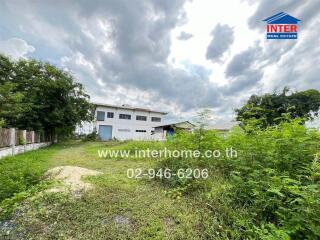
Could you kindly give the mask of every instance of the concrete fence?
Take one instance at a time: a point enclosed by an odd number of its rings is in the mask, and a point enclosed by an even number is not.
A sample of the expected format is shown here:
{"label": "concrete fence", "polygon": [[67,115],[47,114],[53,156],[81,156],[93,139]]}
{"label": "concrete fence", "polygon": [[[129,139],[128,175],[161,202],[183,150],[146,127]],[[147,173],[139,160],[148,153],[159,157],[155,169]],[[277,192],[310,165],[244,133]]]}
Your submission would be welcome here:
{"label": "concrete fence", "polygon": [[43,134],[37,133],[33,131],[20,130],[13,128],[8,129],[0,128],[0,159],[7,156],[10,156],[29,151],[38,149],[42,147],[50,145],[51,141],[51,138],[46,138]]}

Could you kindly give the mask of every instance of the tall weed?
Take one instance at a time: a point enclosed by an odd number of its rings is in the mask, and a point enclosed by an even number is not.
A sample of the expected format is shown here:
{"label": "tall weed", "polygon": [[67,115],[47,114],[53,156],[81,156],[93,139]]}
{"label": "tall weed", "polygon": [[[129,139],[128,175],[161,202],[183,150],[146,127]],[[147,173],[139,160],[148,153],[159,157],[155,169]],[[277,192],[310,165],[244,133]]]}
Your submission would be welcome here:
{"label": "tall weed", "polygon": [[[209,236],[236,239],[250,238],[261,239],[320,239],[320,194],[319,181],[320,171],[318,156],[320,145],[320,135],[318,131],[307,129],[298,119],[262,130],[258,129],[245,131],[240,128],[235,128],[226,136],[214,131],[203,131],[200,137],[199,132],[191,133],[179,133],[168,143],[168,147],[178,149],[196,149],[202,151],[218,149],[222,152],[227,148],[237,149],[237,158],[229,158],[224,155],[218,158],[169,158],[160,162],[159,167],[166,167],[175,170],[181,168],[206,168],[210,170],[211,178],[206,180],[184,179],[173,178],[165,180],[171,187],[183,189],[185,194],[194,194],[195,189],[212,214]],[[214,183],[219,178],[220,186]]]}

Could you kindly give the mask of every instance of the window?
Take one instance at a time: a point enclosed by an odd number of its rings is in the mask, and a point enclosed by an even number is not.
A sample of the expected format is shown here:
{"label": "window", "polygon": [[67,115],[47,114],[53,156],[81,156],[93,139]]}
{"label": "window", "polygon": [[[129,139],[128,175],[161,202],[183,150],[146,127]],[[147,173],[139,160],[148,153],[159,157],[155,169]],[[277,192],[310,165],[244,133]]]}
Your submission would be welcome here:
{"label": "window", "polygon": [[142,132],[140,133],[145,132],[146,132],[146,130],[136,130],[136,132]]}
{"label": "window", "polygon": [[105,112],[99,111],[97,111],[97,121],[104,121],[105,119]]}
{"label": "window", "polygon": [[152,116],[151,121],[156,122],[161,122],[161,118],[157,117],[153,117]]}
{"label": "window", "polygon": [[130,132],[130,129],[118,129],[119,132]]}
{"label": "window", "polygon": [[143,121],[147,121],[147,117],[146,116],[142,116],[138,115],[136,116],[136,120]]}
{"label": "window", "polygon": [[131,115],[129,114],[119,114],[119,119],[125,119],[130,120],[131,119]]}
{"label": "window", "polygon": [[112,112],[107,112],[107,118],[114,118],[114,113]]}

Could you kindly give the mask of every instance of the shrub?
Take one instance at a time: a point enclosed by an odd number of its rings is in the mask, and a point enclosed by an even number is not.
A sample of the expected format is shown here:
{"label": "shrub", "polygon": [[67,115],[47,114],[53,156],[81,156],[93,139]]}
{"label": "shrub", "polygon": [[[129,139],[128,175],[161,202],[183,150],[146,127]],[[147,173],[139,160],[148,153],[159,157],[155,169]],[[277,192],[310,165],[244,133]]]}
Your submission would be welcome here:
{"label": "shrub", "polygon": [[[213,131],[204,131],[199,139],[199,133],[180,133],[175,136],[172,141],[167,143],[171,148],[182,149],[197,149],[201,151],[217,149],[222,151],[227,147],[232,147],[237,150],[238,154],[237,158],[228,158],[224,156],[217,158],[202,158],[194,159],[190,158],[172,159],[168,158],[160,162],[159,167],[166,167],[175,170],[179,168],[209,168],[211,177],[209,180],[182,179],[174,178],[165,181],[169,186],[182,190],[186,194],[197,193],[213,213],[209,226],[210,237],[217,238],[217,232],[221,238],[242,239],[247,238],[270,239],[320,239],[320,221],[318,217],[320,213],[320,194],[319,183],[320,169],[317,152],[320,146],[320,135],[317,131],[308,129],[301,124],[301,120],[295,120],[290,122],[283,123],[278,126],[268,128],[263,130],[254,128],[249,131],[244,131],[239,128],[233,129],[227,136],[223,136]],[[216,185],[217,176],[221,177],[222,187]]]}
{"label": "shrub", "polygon": [[96,141],[98,138],[98,136],[96,132],[94,131],[91,133],[83,136],[80,138],[84,141]]}

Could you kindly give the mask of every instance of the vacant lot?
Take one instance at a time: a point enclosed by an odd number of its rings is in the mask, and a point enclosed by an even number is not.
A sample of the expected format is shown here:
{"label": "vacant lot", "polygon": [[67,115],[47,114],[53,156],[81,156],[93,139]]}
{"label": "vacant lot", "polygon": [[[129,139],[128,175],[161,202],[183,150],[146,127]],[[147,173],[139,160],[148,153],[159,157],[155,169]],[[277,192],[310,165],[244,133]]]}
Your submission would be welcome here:
{"label": "vacant lot", "polygon": [[[1,200],[5,199],[2,203],[0,229],[0,239],[7,239],[141,239],[196,239],[204,236],[202,220],[206,214],[198,208],[193,200],[178,197],[174,199],[166,194],[166,189],[161,185],[153,180],[142,180],[128,179],[126,175],[127,169],[141,167],[146,168],[154,166],[154,161],[149,160],[107,159],[98,158],[97,149],[119,145],[119,143],[101,143],[97,142],[91,143],[69,142],[44,149],[5,159],[0,162],[1,182]],[[58,188],[63,183],[48,181],[41,178],[47,170],[59,166],[76,166],[101,172],[102,174],[81,178],[85,182],[91,184],[91,188],[84,192],[80,189],[77,193],[70,188],[70,191],[49,191],[44,189]]]}
{"label": "vacant lot", "polygon": [[[320,239],[320,219],[320,166],[319,161],[320,133],[301,124],[300,119],[265,129],[246,130],[237,127],[226,135],[213,131],[177,132],[174,137],[164,142],[74,142],[55,145],[41,150],[5,159],[0,161],[0,239],[264,239],[268,240],[309,239]],[[218,156],[202,157],[206,155],[182,157],[165,157],[161,159],[152,157],[139,158],[132,154],[123,156],[99,158],[98,150],[143,150],[195,150],[202,154],[210,150],[218,150],[222,153],[231,148],[238,150],[236,156],[225,154]],[[127,177],[127,170],[136,168],[161,170],[168,169],[177,174],[166,179],[153,178],[131,179]],[[179,177],[180,169],[194,169],[193,173],[208,173],[208,178],[186,177]]]}

